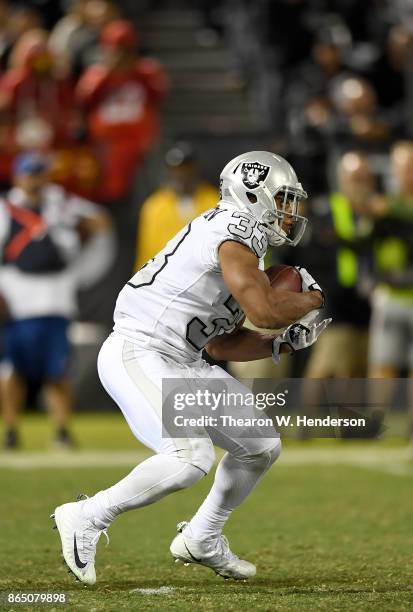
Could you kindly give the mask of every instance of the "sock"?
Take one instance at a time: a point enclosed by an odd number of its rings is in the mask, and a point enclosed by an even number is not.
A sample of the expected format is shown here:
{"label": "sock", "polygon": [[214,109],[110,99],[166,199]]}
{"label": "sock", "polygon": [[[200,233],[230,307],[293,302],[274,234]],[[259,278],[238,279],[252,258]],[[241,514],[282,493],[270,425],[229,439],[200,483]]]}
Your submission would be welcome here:
{"label": "sock", "polygon": [[195,540],[200,540],[218,537],[221,533],[225,523],[235,508],[239,506],[246,497],[251,493],[262,477],[279,455],[280,445],[264,454],[239,460],[226,452],[219,464],[216,473],[214,483],[208,495],[188,525],[186,533]]}
{"label": "sock", "polygon": [[205,475],[202,470],[188,463],[184,463],[174,456],[158,454],[151,457],[137,466],[123,479],[108,489],[99,492],[92,497],[84,501],[82,508],[84,515],[91,520],[96,519],[107,526],[120,514],[129,510],[148,505],[157,501],[168,494],[191,485]]}

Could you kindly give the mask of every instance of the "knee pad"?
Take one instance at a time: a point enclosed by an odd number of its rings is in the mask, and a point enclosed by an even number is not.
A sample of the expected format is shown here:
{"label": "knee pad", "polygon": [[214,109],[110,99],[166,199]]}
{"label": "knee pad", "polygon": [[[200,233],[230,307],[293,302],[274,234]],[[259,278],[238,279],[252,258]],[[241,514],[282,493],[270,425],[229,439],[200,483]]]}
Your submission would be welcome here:
{"label": "knee pad", "polygon": [[274,446],[270,449],[267,450],[270,465],[273,465],[280,455],[281,454],[282,446],[281,440],[278,438],[275,442]]}
{"label": "knee pad", "polygon": [[253,463],[257,468],[261,468],[265,470],[272,466],[278,458],[281,452],[281,441],[279,438],[274,441],[274,445],[268,448],[261,452],[251,455],[245,455],[241,457],[237,457],[238,460],[243,461],[249,463]]}
{"label": "knee pad", "polygon": [[206,474],[210,471],[215,461],[215,454],[213,446],[209,439],[200,438],[198,439],[193,439],[187,440],[187,443],[184,448],[177,450],[177,456],[182,462],[190,464]]}

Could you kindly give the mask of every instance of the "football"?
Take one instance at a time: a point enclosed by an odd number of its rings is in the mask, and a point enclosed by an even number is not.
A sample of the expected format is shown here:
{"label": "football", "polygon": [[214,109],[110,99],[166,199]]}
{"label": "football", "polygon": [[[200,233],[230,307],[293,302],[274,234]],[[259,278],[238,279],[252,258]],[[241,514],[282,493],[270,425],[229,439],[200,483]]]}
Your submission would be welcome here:
{"label": "football", "polygon": [[285,290],[293,292],[302,292],[302,284],[301,277],[298,271],[295,267],[287,265],[274,265],[265,270],[265,271],[273,288]]}

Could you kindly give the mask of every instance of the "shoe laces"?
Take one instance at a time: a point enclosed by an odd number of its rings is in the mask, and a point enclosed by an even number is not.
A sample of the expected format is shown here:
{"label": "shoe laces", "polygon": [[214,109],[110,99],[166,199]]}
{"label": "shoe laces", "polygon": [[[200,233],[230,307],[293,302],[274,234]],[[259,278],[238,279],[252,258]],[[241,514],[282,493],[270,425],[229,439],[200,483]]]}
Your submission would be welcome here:
{"label": "shoe laces", "polygon": [[88,525],[83,531],[83,548],[82,555],[87,558],[88,562],[93,562],[95,557],[97,544],[102,533],[105,535],[107,541],[106,546],[109,544],[109,537],[106,529],[98,529],[91,520]]}
{"label": "shoe laces", "polygon": [[[109,545],[110,541],[107,531],[107,527],[102,528],[96,525],[93,520],[88,520],[88,525],[84,528],[83,533],[83,554],[87,556],[89,561],[93,562],[96,552],[96,547],[101,535],[104,534],[106,541],[106,547]],[[77,501],[81,501],[89,498],[86,494],[79,494],[77,497]]]}
{"label": "shoe laces", "polygon": [[97,529],[96,533],[95,534],[91,540],[91,545],[96,545],[99,539],[102,534],[105,536],[106,540],[106,547],[110,544],[110,539],[107,532],[107,528],[101,529],[97,528],[93,523],[95,531]]}
{"label": "shoe laces", "polygon": [[232,552],[230,548],[228,538],[224,535],[220,535],[217,539],[217,552],[223,556],[225,558],[232,561],[237,560],[240,558]]}
{"label": "shoe laces", "polygon": [[[219,537],[210,538],[208,542],[209,546],[210,552],[215,555],[216,554],[220,555],[226,559],[230,561],[236,561],[240,558],[232,552],[230,548],[228,538],[224,535],[217,536]],[[182,533],[189,523],[187,521],[183,521],[177,524],[177,532]]]}

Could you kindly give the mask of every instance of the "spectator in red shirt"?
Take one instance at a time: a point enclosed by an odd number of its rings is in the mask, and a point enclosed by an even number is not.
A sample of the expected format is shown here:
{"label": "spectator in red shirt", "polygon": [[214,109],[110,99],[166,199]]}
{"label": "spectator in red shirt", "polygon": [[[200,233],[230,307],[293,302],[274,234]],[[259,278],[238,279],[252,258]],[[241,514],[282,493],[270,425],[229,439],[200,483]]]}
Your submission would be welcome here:
{"label": "spectator in red shirt", "polygon": [[1,145],[5,153],[10,155],[19,149],[40,148],[44,149],[67,144],[71,141],[74,133],[74,89],[68,76],[60,74],[54,59],[47,46],[47,32],[37,29],[24,34],[14,48],[10,60],[11,68],[5,72],[0,82],[0,116],[2,124],[7,126]]}
{"label": "spectator in red shirt", "polygon": [[92,66],[85,72],[78,83],[77,96],[85,111],[89,136],[97,148],[102,160],[104,170],[103,175],[101,200],[112,201],[119,199],[126,195],[130,187],[136,169],[157,138],[159,130],[159,105],[166,93],[168,85],[166,76],[161,65],[153,59],[139,57],[137,51],[138,39],[136,31],[127,20],[115,20],[104,28],[101,38],[104,55],[103,63]]}

